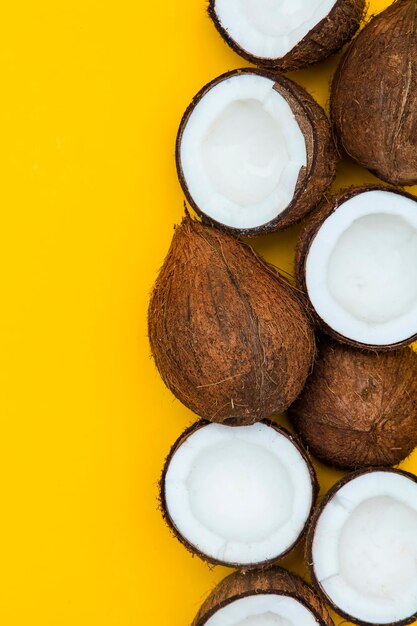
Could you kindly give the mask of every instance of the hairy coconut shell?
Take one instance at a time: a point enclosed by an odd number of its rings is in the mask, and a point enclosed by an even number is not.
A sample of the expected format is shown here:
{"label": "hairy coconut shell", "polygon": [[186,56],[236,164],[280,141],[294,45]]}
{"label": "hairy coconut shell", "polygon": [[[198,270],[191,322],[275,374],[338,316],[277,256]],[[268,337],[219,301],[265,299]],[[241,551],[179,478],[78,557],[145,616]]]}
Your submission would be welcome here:
{"label": "hairy coconut shell", "polygon": [[352,346],[370,350],[385,351],[395,350],[401,347],[407,346],[417,339],[417,334],[395,344],[383,345],[374,345],[362,344],[346,337],[327,325],[325,321],[318,315],[308,298],[308,292],[306,282],[306,262],[310,247],[318,231],[327,218],[340,206],[348,200],[359,194],[369,191],[380,190],[398,194],[417,202],[417,198],[415,196],[394,188],[375,185],[352,187],[341,191],[324,202],[318,210],[312,214],[302,227],[297,243],[295,259],[295,271],[297,287],[306,295],[307,301],[310,305],[310,312],[317,325],[322,331],[341,342]]}
{"label": "hairy coconut shell", "polygon": [[234,41],[227,30],[219,20],[215,8],[216,0],[210,0],[208,12],[216,28],[227,44],[238,54],[253,64],[285,72],[299,69],[309,66],[325,59],[335,53],[346,43],[351,39],[359,27],[365,8],[365,0],[338,0],[327,16],[320,21],[305,37],[284,56],[280,58],[270,58],[258,57],[247,51]]}
{"label": "hairy coconut shell", "polygon": [[[327,504],[337,495],[339,490],[346,484],[360,476],[368,474],[375,471],[382,472],[388,472],[398,474],[417,483],[417,477],[411,473],[402,470],[383,467],[373,467],[359,470],[350,473],[345,476],[330,489],[317,507],[312,517],[307,534],[306,543],[305,556],[310,575],[314,588],[330,607],[347,621],[352,622],[361,626],[370,626],[370,623],[359,620],[341,610],[340,607],[336,606],[328,596],[324,592],[316,576],[313,558],[313,544],[318,520]],[[417,613],[409,618],[392,623],[385,624],[385,626],[404,626],[415,622],[417,618]]]}
{"label": "hairy coconut shell", "polygon": [[264,594],[274,594],[293,598],[305,606],[314,616],[319,626],[335,626],[325,605],[309,585],[299,577],[279,567],[275,567],[265,571],[253,571],[245,574],[236,572],[228,576],[218,584],[201,607],[191,626],[203,626],[219,610],[230,603],[249,596]]}
{"label": "hairy coconut shell", "polygon": [[320,344],[319,354],[313,370],[302,393],[290,409],[289,416],[296,430],[311,453],[325,463],[338,468],[349,470],[369,466],[389,466],[397,464],[409,455],[417,444],[417,354],[409,348],[383,353],[361,351],[323,338]]}
{"label": "hairy coconut shell", "polygon": [[411,185],[417,183],[417,5],[415,0],[397,0],[384,11],[372,19],[354,41],[341,62],[333,82],[331,98],[331,115],[340,145],[350,157],[385,181],[398,185]]}
{"label": "hairy coconut shell", "polygon": [[312,487],[312,508],[304,528],[294,543],[284,552],[267,561],[251,564],[234,563],[209,557],[186,539],[177,528],[169,513],[166,500],[165,485],[165,481],[171,460],[180,447],[187,441],[190,436],[211,422],[204,420],[200,420],[184,431],[173,445],[166,459],[159,485],[159,498],[161,511],[164,519],[173,534],[183,545],[188,551],[205,561],[213,565],[221,565],[247,572],[256,569],[264,569],[269,568],[280,559],[284,558],[287,555],[298,545],[306,533],[317,498],[319,489],[316,473],[309,456],[304,447],[299,439],[284,428],[269,420],[262,420],[263,423],[274,429],[278,433],[291,441],[303,458],[308,468]]}
{"label": "hairy coconut shell", "polygon": [[233,237],[186,217],[176,229],[170,249],[155,285],[149,307],[149,337],[154,360],[164,382],[179,400],[200,416],[219,423],[231,420],[241,424],[249,424],[285,410],[295,399],[303,387],[314,357],[314,336],[307,316],[296,292],[281,276],[263,263],[253,250]]}
{"label": "hairy coconut shell", "polygon": [[[274,73],[255,69],[244,68],[232,71],[222,75],[207,84],[195,97],[183,116],[178,132],[176,144],[176,161],[179,180],[188,202],[205,223],[235,235],[256,236],[284,229],[298,222],[317,206],[335,178],[338,158],[329,121],[324,111],[308,92],[289,79]],[[210,89],[224,80],[243,74],[254,74],[274,80],[274,89],[287,101],[306,140],[307,158],[307,166],[301,169],[292,201],[287,208],[266,224],[252,228],[236,228],[225,225],[209,217],[195,202],[188,188],[181,163],[181,145],[184,129],[195,107]]]}

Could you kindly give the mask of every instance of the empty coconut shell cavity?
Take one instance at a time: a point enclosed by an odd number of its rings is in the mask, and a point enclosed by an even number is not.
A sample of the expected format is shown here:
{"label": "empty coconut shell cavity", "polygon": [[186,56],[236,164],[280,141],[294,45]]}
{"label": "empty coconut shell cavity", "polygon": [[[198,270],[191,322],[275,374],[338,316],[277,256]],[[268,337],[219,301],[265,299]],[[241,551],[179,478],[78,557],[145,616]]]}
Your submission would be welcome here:
{"label": "empty coconut shell cavity", "polygon": [[323,602],[317,595],[310,586],[297,576],[281,568],[275,567],[265,571],[254,571],[243,574],[238,572],[233,573],[220,582],[212,592],[202,606],[191,626],[335,626]]}
{"label": "empty coconut shell cavity", "polygon": [[300,392],[311,369],[315,351],[314,334],[307,315],[296,291],[284,278],[264,264],[252,249],[231,236],[186,217],[176,229],[170,250],[156,282],[149,306],[149,336],[154,360],[164,382],[177,398],[198,415],[211,421],[250,424],[286,410]]}
{"label": "empty coconut shell cavity", "polygon": [[303,68],[326,58],[341,48],[354,34],[359,26],[365,4],[365,0],[297,0],[296,4],[291,0],[210,0],[209,13],[216,27],[226,42],[239,54],[256,65],[287,71]]}
{"label": "empty coconut shell cavity", "polygon": [[161,482],[161,502],[165,519],[177,537],[188,549],[208,562],[246,569],[270,565],[289,552],[298,542],[305,530],[317,495],[317,483],[313,468],[305,452],[289,433],[270,422],[261,422],[252,426],[234,427],[201,421],[188,430],[177,441],[167,459]]}
{"label": "empty coconut shell cavity", "polygon": [[415,0],[396,0],[384,11],[371,19],[352,44],[343,58],[333,81],[331,99],[331,115],[340,145],[355,161],[372,171],[379,178],[396,185],[411,185],[417,183],[417,14]]}
{"label": "empty coconut shell cavity", "polygon": [[417,551],[417,480],[414,475],[396,470],[376,468],[350,474],[340,481],[324,498],[314,516],[307,539],[307,559],[313,583],[333,609],[348,621],[362,625],[403,625],[413,623],[417,617],[417,578],[416,573]]}
{"label": "empty coconut shell cavity", "polygon": [[289,413],[292,423],[309,451],[325,463],[341,469],[354,469],[367,466],[385,466],[396,465],[410,454],[417,444],[417,354],[409,347],[382,353],[359,350],[324,338],[319,343],[319,354],[305,388],[290,409]]}
{"label": "empty coconut shell cavity", "polygon": [[296,257],[296,269],[298,284],[306,293],[317,321],[323,330],[339,340],[359,347],[386,350],[409,344],[417,337],[417,202],[414,196],[392,189],[373,187],[357,187],[334,197],[309,220],[299,238]]}
{"label": "empty coconut shell cavity", "polygon": [[255,70],[246,69],[234,71],[216,78],[199,92],[183,117],[177,139],[177,168],[180,182],[188,201],[205,222],[236,234],[256,235],[284,228],[300,220],[317,205],[335,177],[336,153],[329,122],[324,112],[308,93],[291,81],[283,77]]}

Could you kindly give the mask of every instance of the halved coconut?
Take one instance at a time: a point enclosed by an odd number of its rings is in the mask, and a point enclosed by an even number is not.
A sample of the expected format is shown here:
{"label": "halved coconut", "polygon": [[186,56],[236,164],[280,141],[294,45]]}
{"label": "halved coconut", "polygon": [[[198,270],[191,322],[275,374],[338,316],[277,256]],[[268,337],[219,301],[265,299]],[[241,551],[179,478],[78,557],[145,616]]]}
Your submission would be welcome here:
{"label": "halved coconut", "polygon": [[318,322],[325,331],[343,342],[367,348],[385,350],[409,344],[417,337],[417,202],[415,197],[398,190],[381,187],[358,187],[344,192],[330,200],[307,224],[299,238],[296,257],[296,270],[298,284],[306,293]]}
{"label": "halved coconut", "polygon": [[305,452],[288,432],[269,422],[260,422],[256,425],[235,427],[200,421],[185,432],[174,445],[166,461],[161,481],[161,501],[164,517],[176,536],[188,549],[208,562],[246,569],[273,563],[290,551],[297,543],[305,530],[317,493],[317,483],[314,470]]}
{"label": "halved coconut", "polygon": [[334,178],[337,157],[329,123],[325,113],[307,92],[286,78],[255,70],[244,69],[231,72],[218,77],[199,92],[184,115],[178,133],[176,151],[178,175],[186,197],[197,213],[208,223],[237,234],[256,235],[284,228],[298,221],[317,205]]}
{"label": "halved coconut", "polygon": [[256,571],[245,573],[235,572],[221,581],[209,596],[202,606],[191,626],[335,626],[323,602],[301,578],[281,568],[275,567],[265,571]]}
{"label": "halved coconut", "polygon": [[381,468],[376,468],[353,473],[341,480],[326,496],[315,513],[307,539],[307,559],[313,581],[332,607],[347,620],[360,624],[409,624],[417,619],[417,478],[409,473]]}
{"label": "halved coconut", "polygon": [[254,64],[288,71],[302,68],[327,58],[341,48],[354,34],[358,28],[364,11],[365,0],[210,0],[209,13],[216,27],[226,42],[239,54]]}

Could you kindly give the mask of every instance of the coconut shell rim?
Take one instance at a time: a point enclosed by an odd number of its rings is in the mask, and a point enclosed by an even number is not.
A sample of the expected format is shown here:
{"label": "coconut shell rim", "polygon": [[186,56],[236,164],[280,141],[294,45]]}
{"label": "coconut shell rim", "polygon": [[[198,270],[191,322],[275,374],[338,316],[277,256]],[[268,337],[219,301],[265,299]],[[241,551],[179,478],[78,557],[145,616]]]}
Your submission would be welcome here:
{"label": "coconut shell rim", "polygon": [[[315,508],[319,491],[319,485],[316,472],[309,455],[298,436],[293,434],[285,428],[268,419],[259,420],[256,424],[261,423],[271,427],[291,441],[300,453],[308,468],[312,490],[312,502],[309,514],[301,532],[294,542],[283,553],[269,559],[252,563],[236,563],[217,559],[209,556],[199,550],[189,541],[184,537],[173,521],[169,513],[165,493],[165,481],[171,460],[182,444],[195,432],[213,423],[205,419],[200,419],[184,430],[173,444],[165,460],[159,484],[159,498],[160,508],[163,518],[171,532],[189,552],[209,564],[229,567],[241,571],[263,570],[271,567],[290,553],[302,540],[306,536]],[[227,426],[231,429],[236,426]]]}
{"label": "coconut shell rim", "polygon": [[[340,479],[325,495],[321,501],[317,504],[310,521],[306,536],[305,561],[309,571],[313,587],[321,597],[335,612],[346,620],[358,625],[359,626],[379,626],[378,623],[364,621],[356,618],[339,608],[327,594],[324,590],[316,577],[312,552],[317,523],[324,509],[342,487],[360,476],[376,472],[382,472],[400,475],[417,483],[417,476],[410,472],[396,468],[383,466],[374,466],[357,470],[349,473]],[[399,621],[384,624],[384,626],[406,626],[413,623],[417,618],[417,610],[411,616]]]}

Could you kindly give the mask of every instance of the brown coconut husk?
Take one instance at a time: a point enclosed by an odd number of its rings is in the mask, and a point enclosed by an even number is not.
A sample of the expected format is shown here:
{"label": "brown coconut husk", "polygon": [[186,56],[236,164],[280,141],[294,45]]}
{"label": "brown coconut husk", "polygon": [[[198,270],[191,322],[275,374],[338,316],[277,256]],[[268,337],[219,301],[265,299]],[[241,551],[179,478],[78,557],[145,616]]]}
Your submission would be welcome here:
{"label": "brown coconut husk", "polygon": [[337,468],[349,470],[370,466],[391,466],[397,464],[408,456],[417,445],[417,354],[409,348],[383,353],[367,352],[339,344],[323,337],[319,344],[319,354],[313,370],[303,391],[289,411],[289,416],[296,430],[309,451],[323,462]]}
{"label": "brown coconut husk", "polygon": [[[284,229],[298,222],[317,206],[335,178],[338,158],[329,121],[324,111],[307,91],[289,79],[274,73],[255,69],[243,68],[226,73],[207,84],[196,96],[184,114],[178,132],[176,144],[176,160],[178,177],[188,202],[205,223],[232,234],[246,236],[256,236]],[[266,77],[275,81],[274,89],[283,96],[292,110],[306,140],[307,156],[307,165],[300,172],[293,198],[288,207],[268,223],[255,228],[234,228],[223,224],[206,215],[196,203],[189,191],[182,168],[180,151],[183,132],[190,116],[198,103],[211,88],[230,77],[248,73]]]}
{"label": "brown coconut husk", "polygon": [[379,185],[364,185],[342,190],[324,202],[318,210],[312,214],[302,227],[297,243],[295,259],[295,273],[297,286],[303,294],[304,293],[309,304],[310,312],[318,328],[335,339],[343,343],[362,349],[378,351],[387,351],[394,350],[409,345],[417,339],[417,333],[404,340],[393,344],[385,345],[376,345],[359,343],[346,337],[327,325],[325,321],[321,318],[315,310],[308,297],[308,292],[306,282],[306,262],[310,247],[318,231],[327,218],[340,206],[346,201],[358,194],[370,191],[377,190],[388,191],[409,198],[417,203],[417,198],[414,196],[401,190],[390,187]]}
{"label": "brown coconut husk", "polygon": [[331,99],[331,115],[341,148],[354,160],[368,169],[381,179],[396,185],[411,185],[417,183],[417,8],[415,0],[398,0],[368,23],[352,44],[341,62],[333,81]]}
{"label": "brown coconut husk", "polygon": [[284,428],[269,420],[262,420],[263,423],[272,428],[278,433],[291,441],[297,449],[305,461],[309,471],[312,488],[312,509],[309,517],[302,531],[296,541],[283,552],[266,561],[250,564],[245,564],[230,562],[212,558],[204,553],[186,539],[177,528],[170,515],[166,500],[165,484],[166,476],[171,461],[177,451],[188,439],[194,433],[211,422],[204,420],[200,420],[184,431],[173,445],[166,459],[159,485],[159,493],[160,507],[164,520],[173,534],[183,545],[188,551],[197,556],[206,562],[215,565],[221,565],[247,572],[256,569],[262,570],[269,568],[275,563],[286,556],[298,545],[305,535],[309,524],[314,505],[317,499],[319,488],[316,472],[306,451],[299,439]]}
{"label": "brown coconut husk", "polygon": [[365,0],[338,0],[326,17],[322,20],[291,50],[282,58],[266,58],[254,56],[243,48],[232,39],[229,33],[223,26],[219,20],[215,8],[215,0],[210,0],[208,9],[209,15],[213,21],[216,28],[227,44],[239,55],[256,65],[284,72],[301,69],[321,61],[336,53],[346,43],[350,40],[358,29],[365,10]]}
{"label": "brown coconut husk", "polygon": [[[312,582],[314,588],[330,607],[339,615],[349,622],[355,623],[359,626],[370,626],[369,622],[365,622],[357,619],[341,610],[325,593],[320,584],[315,573],[313,557],[313,544],[317,523],[320,516],[327,505],[337,494],[342,487],[357,477],[371,473],[375,471],[382,472],[388,472],[398,474],[411,480],[417,483],[417,477],[413,474],[402,470],[384,467],[373,467],[359,470],[350,473],[345,476],[329,490],[316,509],[312,517],[307,533],[305,553],[306,561]],[[385,626],[405,626],[416,621],[417,617],[417,613],[409,618],[395,622],[386,624]]]}
{"label": "brown coconut husk", "polygon": [[285,410],[295,399],[303,387],[313,362],[315,347],[314,336],[309,320],[297,293],[281,276],[265,264],[251,248],[231,236],[186,217],[176,229],[170,249],[155,285],[149,307],[149,338],[155,363],[166,385],[180,401],[201,417],[217,422],[249,424]]}
{"label": "brown coconut husk", "polygon": [[275,567],[266,571],[255,571],[244,574],[236,572],[228,576],[219,583],[209,596],[200,609],[191,626],[202,626],[219,610],[232,602],[249,596],[263,594],[274,594],[293,598],[305,606],[314,616],[319,626],[335,626],[325,605],[309,585],[299,577],[279,567]]}

